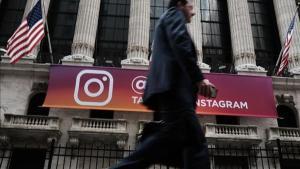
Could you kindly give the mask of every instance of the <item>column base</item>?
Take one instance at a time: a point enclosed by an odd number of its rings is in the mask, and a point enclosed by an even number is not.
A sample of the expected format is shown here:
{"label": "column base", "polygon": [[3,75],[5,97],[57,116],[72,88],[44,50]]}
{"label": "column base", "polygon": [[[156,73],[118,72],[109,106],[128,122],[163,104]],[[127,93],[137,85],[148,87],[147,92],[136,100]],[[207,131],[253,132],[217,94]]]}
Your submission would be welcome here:
{"label": "column base", "polygon": [[65,56],[62,60],[62,64],[65,65],[69,65],[86,66],[93,66],[94,62],[94,59],[88,56],[83,55],[79,54],[73,54],[75,55],[71,55]]}
{"label": "column base", "polygon": [[294,68],[289,71],[293,76],[295,78],[300,78],[300,67],[296,68]]}
{"label": "column base", "polygon": [[235,68],[237,72],[237,74],[241,75],[245,75],[260,76],[266,76],[267,72],[263,67],[258,66],[251,64],[244,64],[242,65],[236,66]]}
{"label": "column base", "polygon": [[[25,64],[33,64],[35,62],[36,58],[36,56],[32,54],[29,55],[22,58],[18,61],[17,60],[16,64],[20,63]],[[10,63],[11,58],[7,55],[5,54],[1,56],[1,62],[6,63]]]}
{"label": "column base", "polygon": [[122,68],[135,69],[148,70],[149,66],[149,61],[147,59],[137,58],[129,58],[121,61]]}
{"label": "column base", "polygon": [[211,69],[211,67],[209,65],[202,62],[198,62],[198,64],[200,68],[203,73],[209,73]]}

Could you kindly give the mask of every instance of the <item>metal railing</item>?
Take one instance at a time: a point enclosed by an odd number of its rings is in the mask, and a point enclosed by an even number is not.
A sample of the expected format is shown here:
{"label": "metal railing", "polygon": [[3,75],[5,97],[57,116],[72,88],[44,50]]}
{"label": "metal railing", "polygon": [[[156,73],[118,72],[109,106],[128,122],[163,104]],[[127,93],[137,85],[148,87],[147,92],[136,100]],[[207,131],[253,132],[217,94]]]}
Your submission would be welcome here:
{"label": "metal railing", "polygon": [[[98,169],[109,168],[117,163],[134,150],[130,149],[121,149],[114,146],[100,145],[83,145],[75,147],[68,145],[63,146],[59,145],[55,145],[53,141],[50,147],[29,147],[24,145],[23,147],[13,145],[0,147],[0,168],[4,169],[8,168],[12,169],[20,167],[23,168],[39,168],[36,166],[40,164],[40,168],[46,169]],[[291,143],[292,144],[282,144],[278,139],[276,147],[269,148],[253,147],[232,147],[231,145],[225,146],[219,146],[215,145],[209,147],[209,153],[212,169],[283,169],[300,168],[300,147]],[[160,165],[152,165],[150,169],[171,169],[171,167]],[[33,158],[20,157],[20,155],[23,150],[23,154]],[[22,164],[23,158],[26,158],[26,163]],[[20,162],[17,161],[19,157]]]}

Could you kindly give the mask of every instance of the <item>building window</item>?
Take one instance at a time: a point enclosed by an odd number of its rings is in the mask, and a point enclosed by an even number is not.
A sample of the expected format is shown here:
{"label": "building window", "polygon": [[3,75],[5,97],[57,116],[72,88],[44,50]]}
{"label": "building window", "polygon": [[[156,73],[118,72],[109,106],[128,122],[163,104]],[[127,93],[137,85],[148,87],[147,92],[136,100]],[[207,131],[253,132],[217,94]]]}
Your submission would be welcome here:
{"label": "building window", "polygon": [[211,66],[211,72],[230,72],[232,69],[230,34],[228,18],[227,5],[226,1],[222,0],[200,0],[201,20],[202,26],[203,48],[203,62]]}
{"label": "building window", "polygon": [[121,60],[126,59],[126,54],[128,39],[129,16],[130,10],[130,0],[101,0],[101,7],[99,17],[98,28],[96,42],[96,48],[94,54],[95,61],[95,65],[104,66],[117,67],[121,67]]}
{"label": "building window", "polygon": [[278,123],[278,126],[281,127],[297,128],[297,122],[296,118],[297,120],[296,114],[290,107],[283,105],[279,105],[278,107],[277,105],[277,110],[279,118],[277,119]]}
{"label": "building window", "polygon": [[7,40],[11,37],[13,33],[21,23],[24,12],[27,0],[2,0],[2,1],[0,4],[0,48],[4,48],[5,49],[7,44]]}
{"label": "building window", "polygon": [[151,0],[150,18],[150,35],[149,42],[150,46],[151,46],[153,39],[155,28],[156,25],[158,20],[162,14],[166,11],[168,6],[169,0]]}
{"label": "building window", "polygon": [[49,108],[46,107],[42,107],[43,104],[45,99],[46,95],[45,93],[37,93],[39,94],[35,94],[30,100],[29,105],[27,111],[27,115],[35,115],[48,116],[49,114]]}
{"label": "building window", "polygon": [[[73,40],[77,17],[79,2],[79,0],[51,0],[51,1],[47,18],[52,48],[53,53],[54,63],[58,63],[63,57],[71,54],[71,47]],[[48,40],[46,36],[42,42],[42,51],[38,57],[38,61],[43,63],[47,62],[51,62],[49,51]]]}
{"label": "building window", "polygon": [[273,5],[272,0],[248,0],[248,4],[249,8],[251,22],[254,45],[256,57],[256,64],[265,68],[268,72],[268,74],[272,73],[272,69],[273,70],[280,51],[280,44],[275,16],[274,8]]}
{"label": "building window", "polygon": [[234,125],[238,125],[240,124],[239,119],[239,117],[233,116],[223,116],[219,115],[217,116],[216,117],[216,123],[219,124]]}
{"label": "building window", "polygon": [[114,117],[114,111],[106,110],[91,110],[90,113],[90,118],[96,118],[109,119],[113,119]]}

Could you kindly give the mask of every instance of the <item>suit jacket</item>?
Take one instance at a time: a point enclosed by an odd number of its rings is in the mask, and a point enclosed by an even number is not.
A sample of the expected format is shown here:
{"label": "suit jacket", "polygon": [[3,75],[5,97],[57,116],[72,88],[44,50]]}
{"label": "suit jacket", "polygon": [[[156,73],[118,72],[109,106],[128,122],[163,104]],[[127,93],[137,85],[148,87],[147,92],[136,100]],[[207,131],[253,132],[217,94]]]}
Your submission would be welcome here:
{"label": "suit jacket", "polygon": [[197,56],[195,47],[192,39],[187,29],[185,16],[181,11],[174,7],[167,10],[160,18],[156,26],[154,37],[151,63],[143,98],[143,104],[149,108],[155,110],[158,104],[157,101],[161,94],[168,92],[175,93],[179,100],[194,104],[195,102],[195,94],[197,91],[196,83],[203,80],[204,78],[197,64]]}

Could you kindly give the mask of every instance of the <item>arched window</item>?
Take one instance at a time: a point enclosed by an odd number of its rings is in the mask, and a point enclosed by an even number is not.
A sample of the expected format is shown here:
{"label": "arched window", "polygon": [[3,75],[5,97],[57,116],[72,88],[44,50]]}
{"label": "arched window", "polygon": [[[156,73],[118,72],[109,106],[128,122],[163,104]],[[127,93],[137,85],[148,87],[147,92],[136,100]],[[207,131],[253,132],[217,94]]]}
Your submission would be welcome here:
{"label": "arched window", "polygon": [[298,126],[297,124],[296,111],[291,108],[285,105],[279,105],[278,107],[277,105],[277,110],[279,118],[277,121],[278,121],[278,126],[281,127],[292,127],[296,128]]}
{"label": "arched window", "polygon": [[203,47],[203,62],[211,66],[211,72],[221,72],[225,73],[230,72],[232,68],[232,64],[230,35],[227,6],[226,0],[200,0],[201,20],[202,27]]}
{"label": "arched window", "polygon": [[0,46],[1,48],[5,48],[7,44],[7,41],[13,33],[21,23],[24,11],[26,4],[27,1],[25,0],[2,0],[2,1],[0,4]]}
{"label": "arched window", "polygon": [[30,100],[29,105],[27,111],[27,115],[35,115],[48,116],[49,114],[49,108],[43,107],[42,106],[44,102],[46,95],[45,93],[40,93],[33,95],[31,99]]}
{"label": "arched window", "polygon": [[[71,47],[73,40],[75,29],[76,23],[79,4],[79,0],[51,0],[47,17],[52,48],[53,54],[54,63],[59,63],[59,60],[66,56],[71,54]],[[38,56],[38,61],[43,63],[47,62],[51,62],[49,52],[49,47],[47,38],[46,36],[42,42],[42,50],[39,57]]]}
{"label": "arched window", "polygon": [[126,53],[128,42],[129,15],[130,13],[130,0],[101,0],[99,19],[98,23],[97,36],[95,46],[94,58],[95,60],[95,65],[100,66],[121,67],[121,60],[126,59]]}

